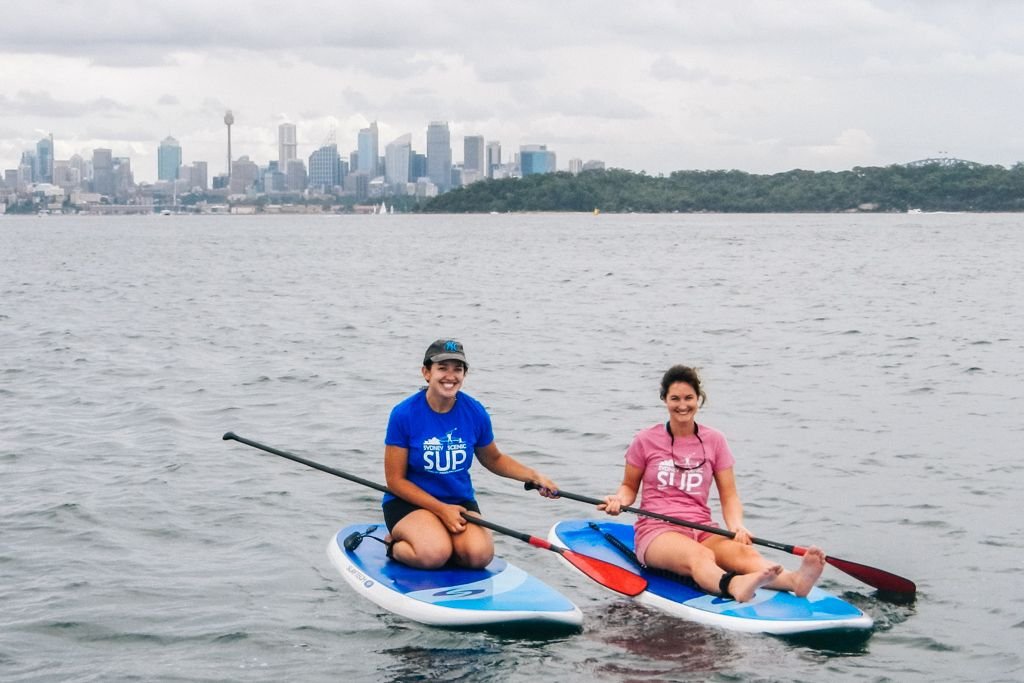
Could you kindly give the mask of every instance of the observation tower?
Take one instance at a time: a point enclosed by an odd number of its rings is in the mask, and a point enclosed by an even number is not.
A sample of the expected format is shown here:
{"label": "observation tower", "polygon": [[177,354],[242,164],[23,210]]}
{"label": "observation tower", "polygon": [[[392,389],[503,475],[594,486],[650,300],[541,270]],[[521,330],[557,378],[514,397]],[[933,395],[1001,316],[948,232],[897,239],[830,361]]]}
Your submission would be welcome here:
{"label": "observation tower", "polygon": [[234,117],[231,110],[227,110],[224,116],[224,122],[227,128],[227,171],[228,179],[230,182],[231,174],[232,157],[231,148],[231,127],[234,122]]}

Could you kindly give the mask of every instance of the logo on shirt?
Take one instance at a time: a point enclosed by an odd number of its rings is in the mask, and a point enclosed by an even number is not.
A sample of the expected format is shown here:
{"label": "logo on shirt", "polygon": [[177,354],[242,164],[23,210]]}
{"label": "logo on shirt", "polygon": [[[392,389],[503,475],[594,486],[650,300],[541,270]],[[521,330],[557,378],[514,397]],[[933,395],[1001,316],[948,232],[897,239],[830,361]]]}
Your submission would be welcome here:
{"label": "logo on shirt", "polygon": [[454,430],[447,433],[443,441],[435,436],[423,442],[423,449],[424,471],[440,474],[447,474],[464,470],[468,457],[468,450],[466,444],[461,438],[453,437]]}
{"label": "logo on shirt", "polygon": [[[657,470],[657,480],[660,488],[674,487],[687,493],[700,490],[704,482],[703,467],[691,470],[680,470],[671,459],[666,459],[659,462]],[[691,466],[690,458],[686,457],[685,466]]]}

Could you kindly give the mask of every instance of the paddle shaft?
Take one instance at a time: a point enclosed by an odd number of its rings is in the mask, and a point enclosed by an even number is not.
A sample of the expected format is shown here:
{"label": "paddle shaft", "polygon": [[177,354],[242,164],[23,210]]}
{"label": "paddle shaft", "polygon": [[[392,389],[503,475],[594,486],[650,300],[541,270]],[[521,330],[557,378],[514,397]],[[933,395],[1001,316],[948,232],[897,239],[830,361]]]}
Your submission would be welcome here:
{"label": "paddle shaft", "polygon": [[[544,539],[511,529],[463,512],[462,517],[468,522],[517,539],[537,547],[557,553],[590,577],[609,588],[628,595],[637,595],[646,588],[646,581],[640,577],[617,566],[598,559],[579,554],[551,543]],[[384,493],[390,493],[388,488],[380,484],[273,447],[246,438],[229,431],[222,436],[223,440],[233,440],[255,448],[359,484]]]}
{"label": "paddle shaft", "polygon": [[[620,510],[707,532],[731,538],[735,538],[735,533],[726,529],[688,521],[660,514],[629,506],[622,506]],[[753,543],[769,547],[792,554],[803,555],[806,549],[805,548],[758,538],[752,538]],[[603,500],[559,490],[557,496],[595,505],[605,504]],[[528,482],[524,487],[530,489],[534,487]]]}
{"label": "paddle shaft", "polygon": [[[908,579],[874,567],[827,555],[825,562],[877,589],[895,601],[911,601],[916,593],[916,585]],[[629,506],[622,506],[621,510],[683,526],[731,538],[735,538],[735,533],[728,530],[692,522]],[[768,547],[799,556],[805,555],[807,548],[753,537],[752,543]],[[557,496],[595,505],[605,504],[603,500],[559,490]],[[523,486],[528,490],[535,486],[528,482]]]}

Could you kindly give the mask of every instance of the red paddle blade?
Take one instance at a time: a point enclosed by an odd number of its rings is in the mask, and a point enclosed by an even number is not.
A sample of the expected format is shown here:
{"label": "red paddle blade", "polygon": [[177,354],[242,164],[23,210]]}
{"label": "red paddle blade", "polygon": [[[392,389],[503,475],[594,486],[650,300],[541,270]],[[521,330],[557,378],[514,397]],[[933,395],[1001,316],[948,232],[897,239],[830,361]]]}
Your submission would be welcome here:
{"label": "red paddle blade", "polygon": [[880,569],[827,555],[826,561],[842,571],[870,586],[889,594],[896,599],[913,600],[916,593],[916,585],[910,580]]}
{"label": "red paddle blade", "polygon": [[589,556],[579,554],[564,548],[560,553],[563,558],[590,578],[610,589],[630,597],[635,596],[646,590],[648,583],[644,578],[632,572],[617,565]]}

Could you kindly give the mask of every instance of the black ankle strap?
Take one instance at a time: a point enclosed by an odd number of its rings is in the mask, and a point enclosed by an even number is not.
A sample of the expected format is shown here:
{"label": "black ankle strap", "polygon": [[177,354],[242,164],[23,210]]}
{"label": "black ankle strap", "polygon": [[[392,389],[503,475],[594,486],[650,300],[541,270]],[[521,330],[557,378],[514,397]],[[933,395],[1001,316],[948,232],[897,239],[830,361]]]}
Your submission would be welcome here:
{"label": "black ankle strap", "polygon": [[737,571],[726,571],[722,576],[719,583],[719,588],[720,596],[727,599],[733,600],[735,599],[729,591],[729,585],[732,579],[737,575]]}

